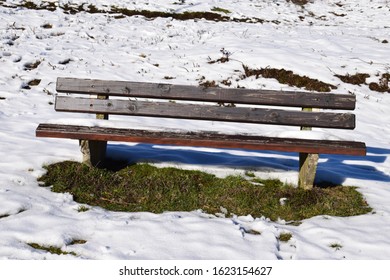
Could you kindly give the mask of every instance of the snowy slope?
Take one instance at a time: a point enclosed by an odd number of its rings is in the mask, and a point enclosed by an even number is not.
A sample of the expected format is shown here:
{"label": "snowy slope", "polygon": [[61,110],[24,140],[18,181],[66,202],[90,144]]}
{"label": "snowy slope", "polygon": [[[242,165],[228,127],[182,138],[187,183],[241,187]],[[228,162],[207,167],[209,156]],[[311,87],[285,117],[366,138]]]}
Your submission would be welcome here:
{"label": "snowy slope", "polygon": [[[0,259],[279,259],[390,259],[390,137],[390,94],[369,90],[368,83],[378,82],[383,73],[390,73],[390,22],[388,18],[390,3],[386,1],[315,0],[303,7],[284,0],[245,1],[188,0],[184,1],[127,1],[80,0],[50,1],[59,4],[88,2],[108,11],[113,5],[130,9],[171,12],[208,11],[217,8],[229,9],[231,18],[262,18],[263,23],[216,22],[203,20],[180,21],[169,18],[146,19],[141,16],[117,18],[114,14],[90,13],[65,14],[60,8],[54,11],[28,9],[15,6],[25,1],[0,1],[0,19]],[[43,165],[64,160],[81,160],[76,140],[35,138],[35,128],[40,122],[87,118],[54,112],[55,77],[61,76],[159,82],[197,85],[200,80],[231,81],[233,87],[296,90],[273,79],[242,78],[242,64],[255,68],[283,68],[337,86],[333,92],[355,94],[357,98],[357,128],[353,131],[317,130],[313,132],[331,138],[347,138],[366,142],[368,149],[367,157],[321,156],[317,178],[358,187],[374,211],[367,215],[345,218],[320,216],[305,220],[299,227],[287,225],[282,221],[274,223],[263,217],[241,217],[219,218],[205,214],[200,211],[156,214],[146,213],[117,213],[94,208],[86,212],[77,212],[79,206],[69,194],[58,194],[38,186],[37,178],[44,172]],[[129,147],[110,145],[111,153],[126,152],[131,156],[165,160],[163,164],[210,171],[221,176],[242,172],[248,167],[261,177],[277,177],[284,181],[295,182],[297,178],[297,155],[238,151],[135,145]],[[26,243],[36,243],[76,252],[77,256],[60,256],[33,249]],[[356,85],[345,83],[335,76],[367,72],[367,84]],[[238,128],[231,124],[216,126],[209,124],[207,128],[269,133],[249,125]],[[207,63],[221,57],[220,48],[232,52],[228,63]],[[291,232],[293,237],[287,244],[280,244],[277,238],[281,232]],[[149,119],[135,118],[134,125],[161,126]],[[85,244],[68,245],[74,239],[88,240]],[[246,234],[244,228],[260,231],[261,235]],[[188,121],[188,127],[198,129],[199,123]],[[34,79],[41,80],[38,86],[27,86]],[[175,128],[176,120],[171,120],[164,125]],[[340,244],[342,249],[336,250],[329,244]],[[279,132],[293,136],[295,130]],[[30,66],[39,62],[36,68]]]}

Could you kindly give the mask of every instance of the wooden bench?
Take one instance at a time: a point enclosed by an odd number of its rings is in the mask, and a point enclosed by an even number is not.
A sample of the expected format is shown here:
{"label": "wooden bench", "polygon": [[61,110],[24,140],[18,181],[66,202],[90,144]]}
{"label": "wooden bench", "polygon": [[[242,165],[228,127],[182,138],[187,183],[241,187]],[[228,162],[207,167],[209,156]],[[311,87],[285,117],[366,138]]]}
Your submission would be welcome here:
{"label": "wooden bench", "polygon": [[[339,110],[354,110],[356,101],[354,95],[305,92],[238,89],[164,84],[65,78],[58,78],[56,90],[60,93],[68,93],[64,96],[56,96],[55,110],[64,112],[93,113],[99,118],[108,120],[108,114],[202,120],[226,122],[265,124],[283,126],[298,126],[297,130],[309,130],[313,127],[337,129],[355,129],[355,115],[351,113],[313,110],[312,108]],[[67,138],[80,140],[84,162],[96,166],[105,159],[107,141],[121,141],[143,143],[239,149],[268,150],[299,153],[299,178],[298,185],[308,190],[313,186],[319,154],[337,154],[362,156],[366,154],[366,145],[361,142],[268,137],[248,135],[234,135],[204,131],[198,132],[159,131],[143,129],[128,129],[88,126],[53,124],[39,124],[36,133],[37,137]],[[93,96],[88,98],[69,96],[72,94],[87,94]],[[278,106],[278,108],[268,108],[271,106]],[[220,106],[227,103],[231,106]],[[267,105],[265,108],[258,105]]]}

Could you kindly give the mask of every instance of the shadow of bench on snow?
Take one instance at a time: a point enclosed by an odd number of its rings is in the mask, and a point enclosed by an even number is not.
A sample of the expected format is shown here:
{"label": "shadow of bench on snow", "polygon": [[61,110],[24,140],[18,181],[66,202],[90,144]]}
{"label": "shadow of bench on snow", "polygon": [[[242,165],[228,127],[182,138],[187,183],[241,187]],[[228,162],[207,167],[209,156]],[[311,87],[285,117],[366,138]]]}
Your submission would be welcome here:
{"label": "shadow of bench on snow", "polygon": [[[298,155],[295,153],[286,153],[270,151],[257,151],[241,150],[219,149],[191,147],[184,147],[143,144],[128,145],[122,144],[108,144],[107,156],[116,160],[124,161],[128,164],[139,162],[186,164],[223,167],[263,171],[271,170],[286,171],[298,171]],[[351,178],[386,182],[390,182],[390,174],[377,169],[375,165],[385,162],[390,155],[390,149],[385,149],[374,147],[367,147],[367,156],[320,155],[320,160],[318,166],[316,181],[325,181],[337,184],[342,184],[346,178]]]}

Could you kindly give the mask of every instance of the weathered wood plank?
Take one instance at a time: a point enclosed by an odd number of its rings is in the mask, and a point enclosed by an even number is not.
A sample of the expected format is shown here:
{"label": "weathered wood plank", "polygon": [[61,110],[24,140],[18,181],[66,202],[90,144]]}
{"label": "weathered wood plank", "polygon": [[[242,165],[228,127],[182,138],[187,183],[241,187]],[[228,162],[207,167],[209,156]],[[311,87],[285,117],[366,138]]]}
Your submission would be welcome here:
{"label": "weathered wood plank", "polygon": [[296,139],[269,137],[264,137],[248,135],[236,135],[222,134],[207,132],[188,132],[152,131],[132,129],[126,129],[94,127],[48,124],[40,124],[36,131],[36,137],[47,137],[105,141],[119,141],[140,143],[163,144],[185,146],[195,146],[221,148],[226,148],[260,150],[270,150],[288,152],[294,152],[320,154],[340,154],[362,156],[366,155],[366,148],[365,144],[361,142],[300,139]]}
{"label": "weathered wood plank", "polygon": [[162,99],[202,101],[209,102],[217,102],[243,104],[283,106],[296,107],[308,107],[328,109],[336,109],[353,110],[355,107],[356,98],[352,95],[323,93],[288,91],[267,90],[240,89],[209,87],[208,88],[197,86],[177,85],[157,83],[149,83],[118,81],[111,81],[84,79],[67,78],[57,78],[57,92],[88,94],[98,94],[131,97],[138,97]]}
{"label": "weathered wood plank", "polygon": [[253,123],[279,125],[320,127],[325,128],[336,128],[353,129],[355,126],[355,118],[354,114],[344,113],[312,112],[292,111],[276,109],[252,108],[244,107],[227,107],[193,104],[183,104],[168,102],[135,101],[127,100],[105,100],[86,98],[74,98],[59,96],[56,99],[56,110],[67,112],[79,112],[103,114],[110,114],[140,116],[172,118],[180,118],[217,121]]}

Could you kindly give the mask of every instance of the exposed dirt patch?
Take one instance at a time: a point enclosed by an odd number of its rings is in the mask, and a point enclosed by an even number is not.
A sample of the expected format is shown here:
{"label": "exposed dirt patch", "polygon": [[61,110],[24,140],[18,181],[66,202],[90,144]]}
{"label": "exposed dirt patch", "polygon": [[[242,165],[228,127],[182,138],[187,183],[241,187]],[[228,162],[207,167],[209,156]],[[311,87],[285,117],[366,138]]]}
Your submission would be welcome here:
{"label": "exposed dirt patch", "polygon": [[229,61],[229,58],[227,57],[222,57],[220,58],[215,60],[211,60],[207,63],[211,64],[220,63],[225,63]]}
{"label": "exposed dirt patch", "polygon": [[36,86],[40,84],[41,80],[42,79],[34,79],[28,82],[29,87],[30,86]]}
{"label": "exposed dirt patch", "polygon": [[370,75],[365,73],[357,73],[353,75],[348,74],[343,76],[344,75],[334,75],[337,77],[345,83],[351,83],[349,84],[359,85],[364,84],[366,83],[366,79],[370,77]]}
{"label": "exposed dirt patch", "polygon": [[28,62],[24,64],[24,70],[28,71],[31,70],[36,69],[41,63],[41,61],[39,60],[37,60],[33,62]]}
{"label": "exposed dirt patch", "polygon": [[53,25],[49,23],[46,23],[41,26],[41,27],[45,29],[49,29],[53,28]]}
{"label": "exposed dirt patch", "polygon": [[344,82],[347,83],[356,85],[368,85],[370,90],[385,93],[383,92],[387,92],[390,93],[390,89],[389,85],[390,81],[390,73],[383,73],[380,77],[378,82],[372,82],[368,84],[367,84],[366,79],[370,77],[370,75],[365,73],[357,73],[353,75],[348,74],[346,75],[334,75]]}
{"label": "exposed dirt patch", "polygon": [[27,89],[27,90],[31,89],[32,86],[38,86],[40,84],[41,80],[42,79],[34,79],[32,80],[31,80],[27,83],[25,83],[22,85],[22,89]]}
{"label": "exposed dirt patch", "polygon": [[379,82],[377,83],[373,82],[369,84],[369,88],[374,91],[382,92],[386,92],[390,93],[389,82],[390,84],[390,73],[384,73],[379,80]]}
{"label": "exposed dirt patch", "polygon": [[207,80],[200,80],[199,85],[206,88],[214,87],[218,87],[217,82],[214,80],[211,81]]}
{"label": "exposed dirt patch", "polygon": [[[92,4],[86,5],[85,3],[79,4],[69,4],[67,3],[63,4],[55,2],[42,2],[39,4],[29,1],[16,4],[4,3],[0,2],[0,5],[10,8],[23,8],[33,10],[44,10],[53,11],[60,9],[67,14],[74,14],[84,12],[94,14],[98,13],[114,15],[115,18],[123,18],[127,16],[143,16],[149,19],[154,19],[159,17],[164,18],[172,18],[178,20],[191,20],[204,19],[217,22],[226,21],[237,22],[258,23],[271,22],[257,18],[235,18],[225,15],[227,10],[224,12],[219,9],[209,12],[201,11],[179,13],[143,10],[133,10],[121,7],[111,6],[101,9]],[[278,25],[279,21],[270,21]]]}
{"label": "exposed dirt patch", "polygon": [[245,77],[255,76],[257,78],[261,77],[266,78],[272,78],[276,79],[280,83],[301,88],[308,90],[322,92],[329,92],[333,89],[337,88],[336,86],[314,79],[296,74],[289,70],[272,68],[251,69],[247,66],[243,65]]}
{"label": "exposed dirt patch", "polygon": [[291,2],[297,5],[303,6],[309,3],[309,0],[287,0],[287,2]]}
{"label": "exposed dirt patch", "polygon": [[66,59],[62,60],[57,63],[63,65],[69,64],[72,60],[73,59],[68,58]]}

